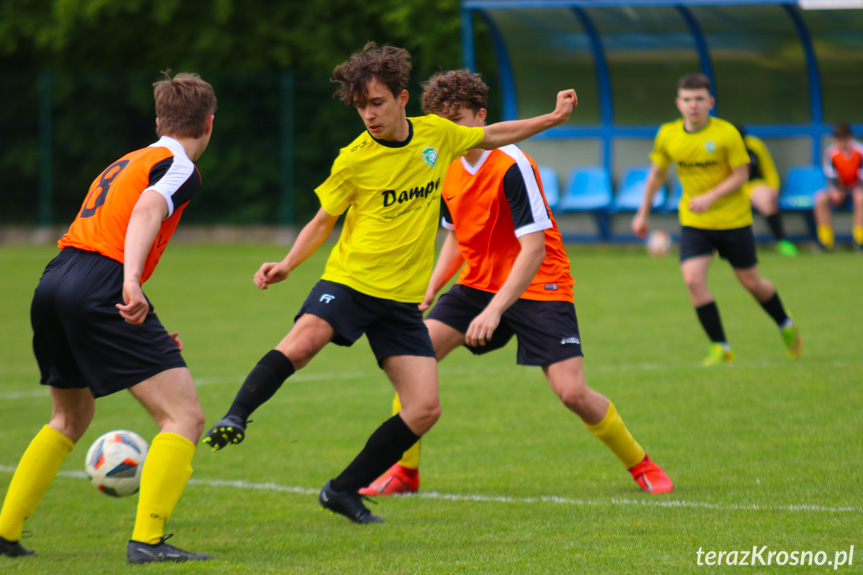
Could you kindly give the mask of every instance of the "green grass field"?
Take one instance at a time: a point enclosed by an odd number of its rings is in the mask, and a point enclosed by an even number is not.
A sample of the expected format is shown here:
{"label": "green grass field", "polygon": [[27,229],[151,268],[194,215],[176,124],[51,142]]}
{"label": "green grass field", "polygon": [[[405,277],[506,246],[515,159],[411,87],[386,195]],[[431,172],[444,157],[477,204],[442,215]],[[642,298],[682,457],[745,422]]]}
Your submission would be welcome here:
{"label": "green grass field", "polygon": [[[443,417],[423,443],[421,495],[404,498],[381,498],[372,511],[386,519],[385,525],[358,526],[318,508],[317,491],[353,458],[375,427],[391,414],[392,391],[363,339],[351,349],[330,346],[256,413],[245,444],[216,453],[201,448],[194,458],[195,473],[167,528],[177,546],[217,555],[209,564],[127,566],[124,551],[133,526],[136,498],[113,499],[100,494],[83,478],[83,459],[90,442],[109,429],[131,428],[150,440],[158,429],[127,392],[99,400],[94,424],[71,455],[26,528],[33,536],[23,542],[39,555],[15,560],[0,557],[0,573],[119,574],[123,573],[510,574],[827,573],[831,566],[699,566],[697,551],[742,551],[767,546],[768,552],[825,552],[826,561],[855,546],[853,565],[838,567],[839,572],[863,572],[863,453],[862,256],[847,251],[785,259],[762,249],[762,274],[773,280],[803,329],[804,357],[789,362],[773,322],[738,284],[726,264],[716,261],[710,278],[738,363],[706,370],[698,365],[707,348],[673,258],[653,259],[636,249],[572,248],[571,254],[588,383],[612,399],[635,437],[676,482],[673,495],[650,496],[640,491],[623,467],[555,398],[538,369],[515,366],[515,345],[478,359],[459,349],[440,366]],[[290,329],[294,313],[322,271],[327,249],[320,251],[283,284],[261,293],[250,280],[261,261],[281,259],[284,247],[172,245],[146,290],[167,329],[180,332],[209,425],[225,412],[247,371]],[[53,248],[0,246],[0,494],[5,492],[20,454],[50,415],[50,403],[31,354],[28,310],[32,291]]]}

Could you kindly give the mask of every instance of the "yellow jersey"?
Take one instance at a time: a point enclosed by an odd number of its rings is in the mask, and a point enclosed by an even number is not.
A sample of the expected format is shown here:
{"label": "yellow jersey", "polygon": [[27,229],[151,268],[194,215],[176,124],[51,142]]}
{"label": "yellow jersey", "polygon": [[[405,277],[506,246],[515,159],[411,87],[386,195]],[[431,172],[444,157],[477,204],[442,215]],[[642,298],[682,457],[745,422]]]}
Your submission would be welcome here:
{"label": "yellow jersey", "polygon": [[408,118],[410,131],[406,142],[394,142],[375,139],[366,131],[340,151],[327,180],[315,190],[323,209],[330,215],[337,216],[347,211],[339,241],[330,254],[322,279],[344,284],[366,295],[408,303],[420,303],[425,295],[434,262],[434,244],[440,215],[441,189],[448,165],[484,140],[484,128],[467,128],[434,115]]}
{"label": "yellow jersey", "polygon": [[717,200],[704,213],[696,214],[689,210],[689,199],[709,191],[731,175],[733,169],[748,164],[750,160],[741,135],[732,124],[717,118],[710,118],[706,126],[697,132],[690,133],[685,131],[683,118],[662,125],[655,139],[651,160],[664,170],[674,161],[683,191],[679,206],[679,214],[681,225],[705,229],[734,229],[753,224],[750,201],[741,188]]}
{"label": "yellow jersey", "polygon": [[764,142],[755,136],[748,135],[744,137],[744,142],[750,157],[750,170],[749,181],[744,187],[748,197],[750,193],[751,184],[756,181],[761,181],[771,189],[778,190],[780,186],[780,181],[778,173],[773,160]]}

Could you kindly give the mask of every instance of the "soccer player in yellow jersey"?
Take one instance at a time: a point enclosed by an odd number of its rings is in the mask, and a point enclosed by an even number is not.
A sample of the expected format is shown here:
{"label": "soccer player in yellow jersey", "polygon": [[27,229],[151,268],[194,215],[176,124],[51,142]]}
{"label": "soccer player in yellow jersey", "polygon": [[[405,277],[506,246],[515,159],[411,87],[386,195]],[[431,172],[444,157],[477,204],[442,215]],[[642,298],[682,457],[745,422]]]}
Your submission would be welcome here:
{"label": "soccer player in yellow jersey", "polygon": [[708,355],[703,360],[704,365],[716,365],[733,361],[735,356],[726,338],[717,306],[705,280],[715,251],[730,263],[739,281],[755,298],[777,324],[789,357],[795,359],[801,355],[802,343],[797,326],[785,309],[773,284],[758,272],[750,203],[742,188],[748,178],[750,160],[739,132],[729,122],[709,116],[715,102],[711,94],[711,81],[701,73],[683,76],[678,85],[676,103],[682,119],[662,125],[655,139],[650,172],[646,184],[643,203],[632,222],[632,228],[637,237],[645,237],[649,230],[649,215],[653,196],[664,183],[668,166],[674,162],[683,190],[678,210],[681,224],[680,255],[682,275],[699,320],[711,342]]}
{"label": "soccer player in yellow jersey", "polygon": [[281,262],[264,263],[253,278],[260,290],[283,280],[325,241],[341,214],[347,212],[340,239],[332,251],[324,273],[297,314],[294,327],[276,347],[265,355],[246,378],[226,416],[208,431],[204,441],[216,450],[243,440],[249,415],[277,391],[287,377],[307,364],[328,342],[349,347],[365,332],[376,359],[402,399],[401,410],[374,431],[364,448],[342,473],[326,483],[320,493],[319,504],[358,523],[381,522],[364,505],[358,491],[384,472],[437,421],[440,414],[436,356],[418,306],[424,297],[434,262],[434,243],[440,211],[442,181],[451,162],[474,147],[492,149],[524,139],[566,121],[577,103],[573,89],[558,93],[554,112],[538,117],[469,128],[435,116],[406,118],[410,56],[405,49],[371,43],[334,69],[333,78],[340,86],[337,94],[345,104],[355,106],[367,130],[341,151],[327,180],[316,189],[322,207]]}
{"label": "soccer player in yellow jersey", "polygon": [[770,152],[762,140],[747,133],[743,125],[734,125],[742,136],[750,160],[748,174],[748,180],[744,186],[744,192],[750,200],[752,205],[763,215],[776,241],[776,247],[778,252],[783,255],[792,257],[798,254],[797,247],[787,239],[780,211],[778,205],[778,199],[780,183],[779,176]]}

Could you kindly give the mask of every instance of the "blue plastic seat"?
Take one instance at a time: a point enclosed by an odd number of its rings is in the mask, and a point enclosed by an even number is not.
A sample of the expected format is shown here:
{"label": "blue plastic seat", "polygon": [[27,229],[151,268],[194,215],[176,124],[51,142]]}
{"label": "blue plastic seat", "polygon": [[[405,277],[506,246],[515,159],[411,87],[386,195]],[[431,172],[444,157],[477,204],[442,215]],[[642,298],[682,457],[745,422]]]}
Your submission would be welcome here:
{"label": "blue plastic seat", "polygon": [[[649,174],[650,167],[633,167],[627,169],[624,173],[622,178],[623,182],[615,194],[611,209],[612,212],[628,211],[637,211],[643,202],[645,185]],[[666,187],[664,184],[653,197],[652,206],[653,209],[658,209],[664,206],[665,202],[665,193]]]}
{"label": "blue plastic seat", "polygon": [[599,167],[578,167],[571,171],[567,187],[558,205],[558,212],[586,212],[591,214],[595,220],[598,233],[598,239],[607,241],[610,237],[610,219],[609,210],[613,199],[612,194],[611,181],[608,171]]}
{"label": "blue plastic seat", "polygon": [[558,174],[556,170],[548,166],[538,166],[539,176],[541,180],[544,193],[549,206],[552,210],[556,208],[560,200],[560,190]]}
{"label": "blue plastic seat", "polygon": [[825,188],[827,183],[823,171],[819,168],[808,166],[795,166],[788,170],[782,192],[779,197],[779,206],[781,210],[790,211],[799,211],[812,210],[814,203],[814,197],[815,193]]}
{"label": "blue plastic seat", "polygon": [[580,167],[572,170],[566,190],[559,203],[559,210],[564,211],[586,211],[590,212],[607,211],[612,203],[612,196],[610,178],[609,174],[604,168],[596,167]]}
{"label": "blue plastic seat", "polygon": [[817,192],[826,188],[827,182],[821,167],[805,166],[794,166],[788,170],[782,190],[779,197],[778,203],[780,210],[787,212],[796,212],[801,214],[807,228],[809,237],[813,239],[817,238],[817,227],[814,218],[814,197]]}

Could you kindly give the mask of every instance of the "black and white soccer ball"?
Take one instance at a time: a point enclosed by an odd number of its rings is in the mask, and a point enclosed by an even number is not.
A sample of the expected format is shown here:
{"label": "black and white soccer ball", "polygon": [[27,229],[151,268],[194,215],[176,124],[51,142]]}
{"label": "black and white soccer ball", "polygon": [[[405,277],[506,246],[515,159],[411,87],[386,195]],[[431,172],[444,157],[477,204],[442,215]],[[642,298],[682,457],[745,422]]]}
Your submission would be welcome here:
{"label": "black and white soccer ball", "polygon": [[139,435],[129,430],[113,430],[97,438],[89,449],[85,460],[85,470],[90,482],[101,492],[112,497],[124,497],[138,493],[143,465],[149,449],[148,443]]}

